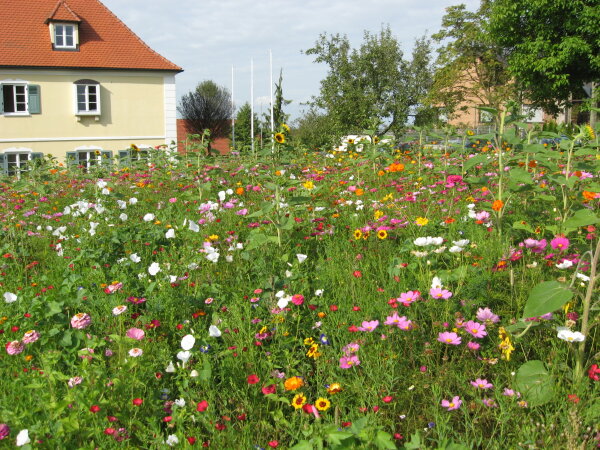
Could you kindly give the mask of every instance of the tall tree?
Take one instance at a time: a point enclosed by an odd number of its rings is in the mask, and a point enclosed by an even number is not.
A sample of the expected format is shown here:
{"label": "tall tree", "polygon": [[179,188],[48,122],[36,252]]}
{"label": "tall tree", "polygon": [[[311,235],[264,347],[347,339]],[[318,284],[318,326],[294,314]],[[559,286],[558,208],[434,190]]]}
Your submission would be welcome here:
{"label": "tall tree", "polygon": [[210,130],[212,138],[229,136],[231,128],[231,120],[233,113],[233,109],[231,101],[231,93],[225,88],[218,85],[212,81],[207,80],[199,83],[195,90],[183,96],[177,109],[184,120],[185,118],[197,134],[201,134],[206,129]]}
{"label": "tall tree", "polygon": [[291,103],[291,100],[288,100],[283,97],[283,92],[282,85],[283,79],[282,70],[281,68],[278,82],[275,85],[275,98],[273,106],[273,119],[274,125],[276,129],[288,120],[289,115],[284,113],[283,108]]}
{"label": "tall tree", "polygon": [[364,40],[359,49],[352,49],[347,36],[321,34],[313,47],[304,52],[308,55],[314,55],[316,63],[326,63],[329,67],[328,75],[321,82],[320,94],[311,101],[312,106],[321,109],[327,117],[331,119],[334,133],[343,134],[362,131],[372,127],[374,120],[380,124],[380,132],[394,131],[399,132],[405,123],[409,112],[410,102],[406,88],[407,83],[406,64],[399,44],[389,27],[382,28],[378,35],[364,31]]}
{"label": "tall tree", "polygon": [[[249,102],[245,102],[239,109],[235,121],[235,146],[237,151],[242,151],[247,148],[251,147],[252,140],[251,137],[251,107]],[[259,122],[257,114],[255,112],[254,116],[255,128]]]}
{"label": "tall tree", "polygon": [[515,86],[506,67],[503,48],[491,41],[487,28],[489,17],[489,1],[483,0],[477,12],[468,11],[464,4],[448,7],[442,21],[442,29],[431,37],[436,41],[443,44],[439,49],[432,89],[429,95],[430,102],[439,106],[449,117],[459,109],[465,109],[468,104],[476,103],[493,107],[497,107],[504,101],[515,95]]}
{"label": "tall tree", "polygon": [[295,142],[311,150],[331,150],[336,142],[339,146],[338,140],[339,136],[331,132],[335,127],[332,119],[317,108],[313,107],[309,107],[295,122],[293,131],[292,132]]}
{"label": "tall tree", "polygon": [[437,109],[428,104],[427,97],[433,83],[433,68],[431,42],[427,37],[424,36],[416,40],[412,53],[412,57],[407,67],[407,89],[409,96],[409,102],[413,107],[415,118],[414,123],[417,125],[426,125],[435,122],[437,118]]}
{"label": "tall tree", "polygon": [[548,110],[554,112],[571,98],[581,99],[587,96],[583,90],[584,83],[600,81],[600,3],[596,0],[576,0],[562,1],[534,0],[493,0],[491,4],[490,24],[489,28],[494,41],[506,48],[509,70],[524,88],[529,99]]}

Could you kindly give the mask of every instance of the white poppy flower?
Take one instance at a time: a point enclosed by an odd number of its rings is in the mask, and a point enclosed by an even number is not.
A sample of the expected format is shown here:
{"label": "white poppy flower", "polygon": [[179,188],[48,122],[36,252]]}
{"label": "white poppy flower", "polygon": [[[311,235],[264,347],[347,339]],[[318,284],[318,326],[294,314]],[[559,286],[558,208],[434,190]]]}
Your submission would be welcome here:
{"label": "white poppy flower", "polygon": [[177,358],[182,361],[183,364],[185,365],[192,355],[190,351],[181,351],[177,353]]}
{"label": "white poppy flower", "polygon": [[159,263],[155,262],[153,262],[148,269],[149,274],[153,276],[157,274],[161,270],[160,267]]}
{"label": "white poppy flower", "polygon": [[4,298],[6,303],[11,303],[15,302],[18,298],[19,297],[15,294],[10,292],[6,292],[5,294],[4,292]]}
{"label": "white poppy flower", "polygon": [[561,269],[565,269],[569,268],[573,266],[573,262],[570,260],[565,259],[561,263],[554,265],[558,268]]}
{"label": "white poppy flower", "polygon": [[145,222],[149,222],[154,220],[155,219],[155,215],[151,213],[148,213],[144,215],[143,219]]}
{"label": "white poppy flower", "polygon": [[175,230],[172,228],[171,228],[166,232],[165,236],[167,239],[171,239],[175,237]]}
{"label": "white poppy flower", "polygon": [[291,296],[282,296],[277,303],[277,305],[280,309],[284,309],[288,304],[291,300]]}
{"label": "white poppy flower", "polygon": [[189,226],[189,230],[195,232],[199,232],[200,228],[198,224],[197,223],[193,221],[189,221],[188,226]]}
{"label": "white poppy flower", "polygon": [[222,334],[218,327],[214,325],[211,325],[209,328],[209,336],[217,338],[221,336]]}
{"label": "white poppy flower", "polygon": [[133,197],[129,199],[129,203],[130,205],[134,205],[138,202],[137,198]]}
{"label": "white poppy flower", "polygon": [[128,219],[128,215],[124,213],[122,213],[121,215],[120,213],[120,217],[119,215],[120,220],[125,221]]}
{"label": "white poppy flower", "polygon": [[303,254],[296,254],[297,260],[298,258],[299,263],[303,263],[307,258],[307,255]]}
{"label": "white poppy flower", "polygon": [[29,429],[22,429],[18,434],[16,438],[16,446],[20,447],[31,442],[29,437],[28,430]]}
{"label": "white poppy flower", "polygon": [[130,255],[130,260],[135,263],[139,263],[141,261],[141,257],[138,257],[140,256],[136,254],[138,253],[134,253]]}
{"label": "white poppy flower", "polygon": [[175,367],[173,363],[174,362],[169,362],[168,366],[166,367],[165,372],[170,373],[174,373],[175,371]]}
{"label": "white poppy flower", "polygon": [[103,180],[98,180],[96,183],[97,187],[101,189],[105,188],[107,186],[107,182]]}

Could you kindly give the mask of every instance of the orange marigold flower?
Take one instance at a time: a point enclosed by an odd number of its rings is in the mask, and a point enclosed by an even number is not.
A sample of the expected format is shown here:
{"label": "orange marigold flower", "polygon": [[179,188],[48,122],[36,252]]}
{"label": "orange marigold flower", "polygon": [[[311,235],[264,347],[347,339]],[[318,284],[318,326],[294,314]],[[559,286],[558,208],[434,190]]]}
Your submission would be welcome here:
{"label": "orange marigold flower", "polygon": [[582,193],[583,197],[584,197],[585,201],[590,201],[600,197],[600,193],[590,192],[592,191],[585,191],[585,189]]}
{"label": "orange marigold flower", "polygon": [[286,390],[291,391],[298,389],[304,385],[304,382],[302,378],[295,376],[289,378],[284,382],[284,386]]}
{"label": "orange marigold flower", "polygon": [[504,204],[505,203],[501,200],[495,200],[492,205],[492,209],[495,211],[499,211],[503,208]]}

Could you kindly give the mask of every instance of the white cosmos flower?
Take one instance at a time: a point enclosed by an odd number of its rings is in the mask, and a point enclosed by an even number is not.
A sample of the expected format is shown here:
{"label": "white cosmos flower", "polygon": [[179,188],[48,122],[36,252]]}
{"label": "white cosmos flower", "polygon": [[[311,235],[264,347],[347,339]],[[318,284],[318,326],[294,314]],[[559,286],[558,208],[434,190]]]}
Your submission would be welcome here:
{"label": "white cosmos flower", "polygon": [[168,446],[174,446],[178,444],[179,442],[179,440],[177,436],[173,434],[171,436],[170,434],[165,442]]}
{"label": "white cosmos flower", "polygon": [[130,255],[130,260],[135,263],[139,263],[141,261],[141,257],[138,257],[140,256],[136,254],[138,253],[134,253]]}
{"label": "white cosmos flower", "polygon": [[138,202],[137,198],[133,197],[129,199],[129,203],[130,205],[134,205]]}
{"label": "white cosmos flower", "polygon": [[557,330],[558,332],[557,337],[568,342],[581,342],[585,340],[585,336],[580,332],[574,332],[569,329],[565,327],[558,327]]}
{"label": "white cosmos flower", "polygon": [[189,229],[191,231],[195,232],[199,232],[200,228],[198,224],[195,222],[190,220],[188,223]]}
{"label": "white cosmos flower", "polygon": [[103,180],[98,180],[96,183],[97,187],[101,189],[105,188],[107,186],[107,182]]}
{"label": "white cosmos flower", "polygon": [[420,238],[416,238],[413,243],[417,246],[424,246],[428,245],[428,238],[426,237],[418,237]]}
{"label": "white cosmos flower", "polygon": [[172,361],[171,360],[165,370],[165,372],[170,373],[174,373],[175,371],[175,367]]}
{"label": "white cosmos flower", "polygon": [[101,192],[104,195],[108,195],[110,194],[110,190],[107,188],[103,188]]}
{"label": "white cosmos flower", "polygon": [[159,263],[155,262],[153,262],[148,269],[149,274],[154,276],[155,275],[161,270],[160,267]]}
{"label": "white cosmos flower", "polygon": [[432,237],[431,240],[431,244],[439,246],[440,245],[443,243],[443,238],[441,237]]}
{"label": "white cosmos flower", "polygon": [[119,209],[125,209],[127,207],[127,203],[125,201],[121,200],[117,200],[117,202]]}
{"label": "white cosmos flower", "polygon": [[154,220],[155,219],[155,215],[151,213],[148,213],[144,215],[143,219],[145,222],[149,222]]}
{"label": "white cosmos flower", "polygon": [[436,276],[435,276],[432,281],[431,289],[439,288],[443,288],[443,286],[440,278]]}
{"label": "white cosmos flower", "polygon": [[471,242],[467,239],[461,239],[463,240],[453,241],[453,243],[455,246],[464,247],[470,243]]}
{"label": "white cosmos flower", "polygon": [[128,219],[128,215],[124,213],[121,213],[119,217],[122,221],[126,221]]}
{"label": "white cosmos flower", "polygon": [[581,273],[577,273],[576,276],[578,278],[586,282],[590,280],[589,276],[585,275]]}
{"label": "white cosmos flower", "polygon": [[190,350],[194,347],[195,343],[195,339],[193,335],[189,334],[185,336],[184,336],[181,341],[181,348],[184,350]]}
{"label": "white cosmos flower", "polygon": [[561,263],[554,265],[558,268],[561,269],[565,269],[569,268],[573,266],[573,262],[570,260],[565,259]]}
{"label": "white cosmos flower", "polygon": [[303,254],[296,254],[297,260],[298,258],[299,263],[303,263],[307,258],[307,255]]}
{"label": "white cosmos flower", "polygon": [[4,298],[6,303],[11,303],[15,302],[18,298],[19,297],[15,294],[10,292],[6,292],[5,294],[4,292]]}
{"label": "white cosmos flower", "polygon": [[218,327],[214,325],[211,325],[209,328],[209,336],[217,338],[221,336],[222,334]]}
{"label": "white cosmos flower", "polygon": [[206,259],[214,263],[218,262],[218,261],[220,254],[216,251],[213,249],[214,250],[206,255]]}
{"label": "white cosmos flower", "polygon": [[218,196],[220,201],[223,202],[225,200],[226,196],[226,195],[225,191],[220,191],[219,193],[218,191]]}
{"label": "white cosmos flower", "polygon": [[233,255],[226,255],[225,260],[226,258],[226,262],[230,263],[233,262]]}
{"label": "white cosmos flower", "polygon": [[173,403],[179,407],[185,407],[186,403],[184,399],[183,398],[179,398],[174,401],[175,402]]}
{"label": "white cosmos flower", "polygon": [[461,246],[455,245],[449,249],[450,254],[451,253],[459,253],[463,251],[464,250]]}
{"label": "white cosmos flower", "polygon": [[18,434],[16,438],[16,446],[20,447],[31,442],[29,437],[28,430],[29,429],[22,429]]}
{"label": "white cosmos flower", "polygon": [[171,239],[175,237],[175,230],[172,228],[171,228],[166,232],[165,236],[167,239]]}

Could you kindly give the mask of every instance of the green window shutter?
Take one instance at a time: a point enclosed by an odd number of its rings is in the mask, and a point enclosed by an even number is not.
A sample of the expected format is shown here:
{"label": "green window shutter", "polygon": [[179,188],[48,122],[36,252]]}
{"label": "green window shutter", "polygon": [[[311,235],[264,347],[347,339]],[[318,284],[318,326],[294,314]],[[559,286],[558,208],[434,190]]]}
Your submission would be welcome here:
{"label": "green window shutter", "polygon": [[28,108],[30,114],[41,114],[41,104],[40,85],[28,85]]}
{"label": "green window shutter", "polygon": [[7,162],[4,153],[0,153],[0,173],[1,171],[2,175],[6,175],[7,173],[7,168],[6,166]]}
{"label": "green window shutter", "polygon": [[78,164],[78,157],[77,152],[73,151],[69,152],[66,152],[66,161],[67,167],[76,167]]}
{"label": "green window shutter", "polygon": [[104,165],[112,165],[112,151],[103,150],[102,152],[101,150],[101,156],[102,160],[101,164]]}
{"label": "green window shutter", "polygon": [[119,161],[120,165],[127,165],[131,163],[130,155],[130,151],[128,150],[120,150],[118,151],[119,157]]}
{"label": "green window shutter", "polygon": [[4,97],[3,92],[3,86],[4,85],[0,84],[0,113],[4,113],[4,109],[3,98]]}

